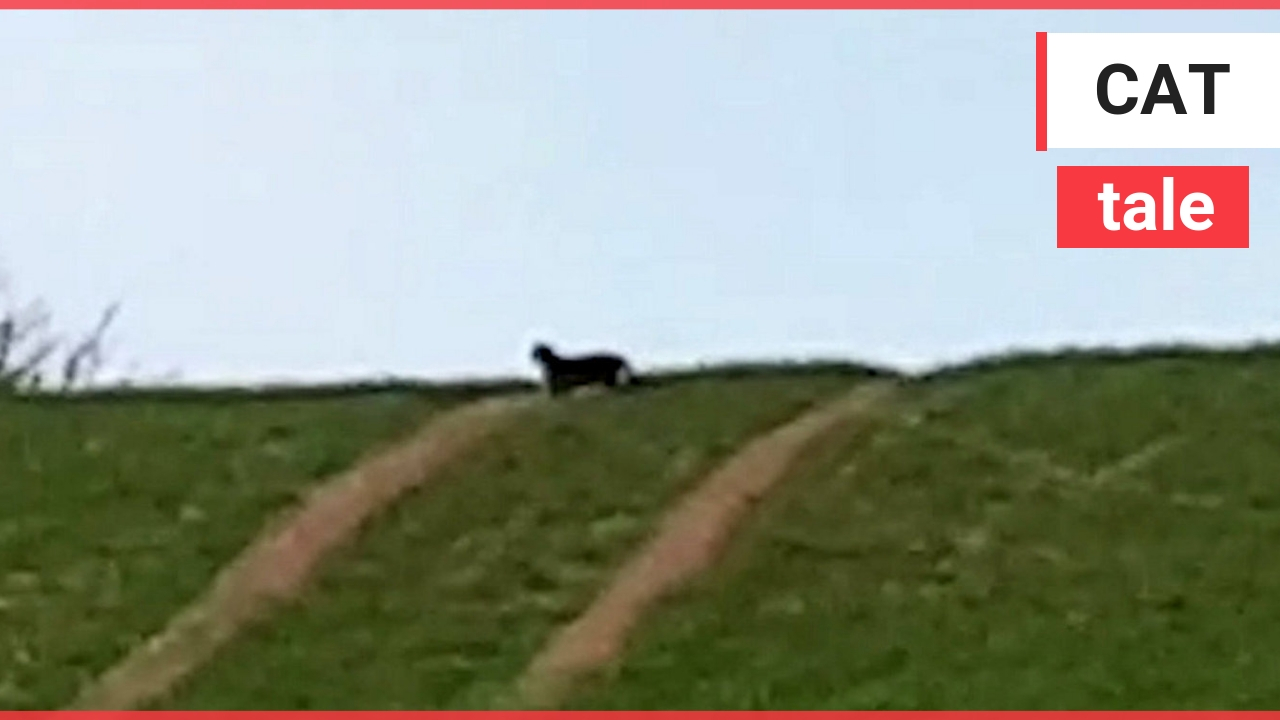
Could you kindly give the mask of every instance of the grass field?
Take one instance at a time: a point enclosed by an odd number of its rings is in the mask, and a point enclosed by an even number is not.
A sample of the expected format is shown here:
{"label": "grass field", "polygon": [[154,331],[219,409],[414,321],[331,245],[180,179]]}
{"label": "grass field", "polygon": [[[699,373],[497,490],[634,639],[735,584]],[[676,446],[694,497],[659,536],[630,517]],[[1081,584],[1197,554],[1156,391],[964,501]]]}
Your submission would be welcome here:
{"label": "grass field", "polygon": [[618,560],[649,531],[654,516],[709,468],[751,436],[787,419],[817,400],[848,389],[852,381],[847,372],[815,372],[795,376],[689,379],[641,393],[572,399],[546,407],[519,430],[504,434],[444,478],[403,504],[332,563],[304,602],[274,622],[251,632],[166,704],[174,708],[487,708],[507,704],[512,681],[553,628],[584,608]]}
{"label": "grass field", "polygon": [[[1280,350],[1231,353],[1180,352],[1004,358],[908,382],[883,418],[827,437],[745,523],[720,564],[643,620],[619,665],[581,687],[570,705],[580,709],[1121,708],[1276,708],[1280,702],[1280,455]],[[196,709],[492,708],[512,706],[512,682],[552,631],[581,611],[674,499],[746,440],[859,381],[859,371],[832,366],[801,371],[760,367],[681,377],[641,391],[547,402],[404,501],[328,562],[302,601],[246,633],[160,705]],[[311,397],[118,397],[76,401],[0,401],[0,708],[53,708],[195,594],[271,513],[313,482],[463,396],[405,389]]]}
{"label": "grass field", "polygon": [[618,671],[597,679],[574,703],[579,708],[978,709],[1139,708],[1276,708],[1280,702],[1280,443],[1280,356],[1259,353],[1234,356],[1037,360],[959,373],[920,385],[898,421],[833,442],[766,505],[718,569],[650,619]]}
{"label": "grass field", "polygon": [[69,700],[83,680],[99,672],[150,633],[207,584],[217,569],[250,539],[270,513],[291,503],[316,480],[346,467],[370,446],[407,432],[435,410],[461,400],[466,394],[407,390],[257,395],[245,393],[163,393],[78,399],[0,399],[0,708],[50,708]]}

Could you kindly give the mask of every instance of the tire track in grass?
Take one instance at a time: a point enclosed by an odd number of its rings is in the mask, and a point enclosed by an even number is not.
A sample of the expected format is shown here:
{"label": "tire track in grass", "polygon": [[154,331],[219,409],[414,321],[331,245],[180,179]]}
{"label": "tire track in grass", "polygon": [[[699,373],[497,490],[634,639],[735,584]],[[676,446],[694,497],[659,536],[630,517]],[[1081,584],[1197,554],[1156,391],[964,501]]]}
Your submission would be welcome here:
{"label": "tire track in grass", "polygon": [[580,678],[611,663],[623,653],[627,637],[649,607],[711,566],[727,542],[735,526],[753,504],[773,487],[812,443],[842,424],[867,417],[892,395],[894,383],[875,381],[859,385],[854,391],[830,403],[819,406],[749,442],[676,504],[661,521],[655,535],[621,567],[612,581],[583,613],[553,636],[528,666],[516,685],[520,701],[526,706],[547,708],[560,705]]}
{"label": "tire track in grass", "polygon": [[429,481],[442,468],[476,446],[537,399],[523,395],[480,400],[436,415],[412,438],[375,455],[317,487],[300,507],[269,524],[258,538],[220,572],[204,595],[172,618],[168,625],[83,689],[70,709],[119,710],[138,708],[168,692],[175,684],[198,668],[248,624],[261,620],[275,607],[298,596],[322,558],[352,537],[364,523],[414,487]]}

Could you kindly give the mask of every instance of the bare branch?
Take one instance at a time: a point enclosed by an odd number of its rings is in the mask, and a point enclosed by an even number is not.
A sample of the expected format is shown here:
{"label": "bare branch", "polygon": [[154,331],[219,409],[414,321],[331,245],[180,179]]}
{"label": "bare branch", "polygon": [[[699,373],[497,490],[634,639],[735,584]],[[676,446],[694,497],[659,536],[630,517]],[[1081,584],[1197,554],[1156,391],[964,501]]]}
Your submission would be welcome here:
{"label": "bare branch", "polygon": [[63,366],[63,389],[68,390],[74,387],[78,381],[90,382],[95,378],[103,362],[103,340],[107,330],[118,313],[120,305],[118,301],[109,306],[103,313],[96,327],[67,354]]}
{"label": "bare branch", "polygon": [[8,361],[15,342],[15,337],[16,327],[14,319],[10,315],[5,315],[0,321],[0,376],[4,375],[8,368]]}
{"label": "bare branch", "polygon": [[120,309],[120,302],[112,303],[103,311],[94,327],[74,344],[68,347],[63,338],[53,332],[52,314],[45,303],[37,300],[20,306],[12,302],[7,278],[0,272],[0,349],[0,392],[43,390],[43,382],[50,370],[50,365],[61,370],[62,390],[68,390],[93,381],[104,364],[106,336]]}

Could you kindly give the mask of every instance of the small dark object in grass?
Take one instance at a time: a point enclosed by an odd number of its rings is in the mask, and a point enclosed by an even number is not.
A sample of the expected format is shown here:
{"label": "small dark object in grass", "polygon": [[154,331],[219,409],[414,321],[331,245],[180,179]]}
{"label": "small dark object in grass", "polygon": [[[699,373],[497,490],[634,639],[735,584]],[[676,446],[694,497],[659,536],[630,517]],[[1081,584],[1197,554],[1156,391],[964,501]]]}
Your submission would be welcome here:
{"label": "small dark object in grass", "polygon": [[599,385],[611,388],[635,385],[636,379],[628,362],[621,355],[601,353],[575,357],[558,356],[547,344],[539,343],[532,349],[532,358],[541,365],[547,389],[553,396],[575,388]]}

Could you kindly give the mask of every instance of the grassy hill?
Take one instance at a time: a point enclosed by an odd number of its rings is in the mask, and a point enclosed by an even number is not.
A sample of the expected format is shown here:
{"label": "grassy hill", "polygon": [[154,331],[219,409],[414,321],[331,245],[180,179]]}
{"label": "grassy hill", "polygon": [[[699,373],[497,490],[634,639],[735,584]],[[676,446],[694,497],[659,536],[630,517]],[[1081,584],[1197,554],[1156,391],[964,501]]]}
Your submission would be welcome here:
{"label": "grassy hill", "polygon": [[210,581],[217,569],[247,543],[270,514],[292,503],[317,480],[346,467],[370,447],[409,431],[433,412],[474,395],[478,391],[405,387],[343,388],[264,392],[188,392],[112,393],[76,398],[0,397],[0,708],[49,708],[69,700],[81,681],[94,675],[160,625]]}
{"label": "grassy hill", "polygon": [[619,670],[577,697],[577,706],[596,708],[892,708],[896,709],[1275,708],[1280,702],[1280,465],[1280,356],[1272,352],[1217,354],[1172,351],[1159,354],[1017,358],[941,374],[913,387],[896,421],[833,441],[767,503],[718,569],[648,621]]}
{"label": "grassy hill", "polygon": [[646,392],[570,399],[543,407],[518,430],[505,433],[437,482],[405,502],[333,562],[303,604],[250,634],[218,659],[166,704],[171,708],[481,708],[503,705],[513,680],[553,628],[570,619],[590,601],[615,564],[647,534],[657,513],[747,438],[789,418],[817,400],[839,392],[862,375],[846,370],[773,374],[744,372],[727,376],[678,378]]}
{"label": "grassy hill", "polygon": [[[1280,351],[1185,351],[1016,357],[981,362],[906,383],[884,418],[828,437],[746,523],[719,566],[644,620],[617,669],[593,679],[571,702],[579,708],[979,708],[1276,707],[1280,700],[1280,492]],[[304,600],[244,635],[161,704],[167,708],[486,708],[510,706],[512,682],[553,629],[579,613],[671,502],[747,439],[867,377],[861,369],[833,365],[803,368],[746,367],[674,377],[642,391],[548,403],[402,503],[328,563]],[[308,486],[445,407],[485,390],[406,388],[292,395],[121,396],[71,401],[0,400],[0,707],[56,707],[197,592],[268,516]]]}

